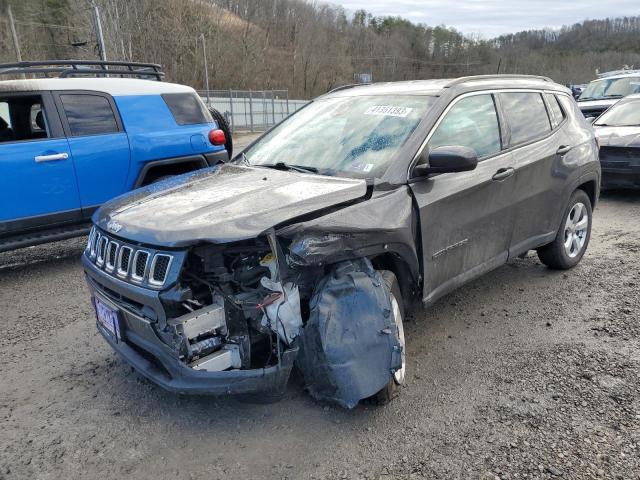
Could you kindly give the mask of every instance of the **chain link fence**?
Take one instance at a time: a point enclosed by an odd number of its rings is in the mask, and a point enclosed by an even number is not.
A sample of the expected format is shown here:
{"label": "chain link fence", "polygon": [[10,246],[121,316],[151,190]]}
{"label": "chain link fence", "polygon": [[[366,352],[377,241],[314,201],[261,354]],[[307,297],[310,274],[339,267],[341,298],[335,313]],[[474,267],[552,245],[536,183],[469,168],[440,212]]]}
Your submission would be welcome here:
{"label": "chain link fence", "polygon": [[265,131],[308,103],[306,100],[297,100],[289,99],[288,90],[211,90],[207,91],[201,90],[199,94],[207,106],[215,108],[223,114],[227,120],[233,133],[243,131]]}

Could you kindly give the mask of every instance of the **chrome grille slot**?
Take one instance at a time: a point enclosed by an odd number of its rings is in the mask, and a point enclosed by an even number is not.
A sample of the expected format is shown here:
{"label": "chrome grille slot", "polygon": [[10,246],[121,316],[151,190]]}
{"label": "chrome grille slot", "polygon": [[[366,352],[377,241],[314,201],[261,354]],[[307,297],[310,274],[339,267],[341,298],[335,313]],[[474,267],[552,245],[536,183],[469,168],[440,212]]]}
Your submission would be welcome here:
{"label": "chrome grille slot", "polygon": [[133,251],[131,247],[121,246],[118,258],[118,263],[117,274],[122,277],[126,277],[128,275],[131,263]]}
{"label": "chrome grille slot", "polygon": [[164,284],[168,273],[172,258],[170,255],[162,254],[156,254],[153,259],[150,271],[149,279],[149,283],[154,284],[152,285],[160,286]]}
{"label": "chrome grille slot", "polygon": [[119,244],[113,241],[110,241],[107,246],[106,265],[105,267],[107,271],[111,272],[115,269],[118,250]]}
{"label": "chrome grille slot", "polygon": [[103,266],[105,262],[106,251],[109,240],[105,235],[100,235],[98,242],[96,264],[99,266]]}
{"label": "chrome grille slot", "polygon": [[149,258],[149,252],[141,250],[138,250],[135,254],[133,262],[134,268],[131,277],[134,281],[139,282],[143,281],[147,270],[147,266]]}
{"label": "chrome grille slot", "polygon": [[91,241],[90,248],[90,258],[95,259],[97,252],[97,245],[101,236],[99,232],[98,231],[94,229],[94,233]]}

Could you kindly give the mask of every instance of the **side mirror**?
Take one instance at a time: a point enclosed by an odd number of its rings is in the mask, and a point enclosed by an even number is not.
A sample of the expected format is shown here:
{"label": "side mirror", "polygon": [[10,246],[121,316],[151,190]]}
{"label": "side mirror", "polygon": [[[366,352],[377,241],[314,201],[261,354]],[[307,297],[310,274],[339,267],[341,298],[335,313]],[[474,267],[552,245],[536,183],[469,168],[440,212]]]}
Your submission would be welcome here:
{"label": "side mirror", "polygon": [[434,173],[444,173],[461,172],[474,170],[477,166],[478,160],[476,152],[471,148],[460,146],[440,146],[432,150],[428,155],[426,163],[422,157],[419,163],[414,169],[414,177],[422,177]]}

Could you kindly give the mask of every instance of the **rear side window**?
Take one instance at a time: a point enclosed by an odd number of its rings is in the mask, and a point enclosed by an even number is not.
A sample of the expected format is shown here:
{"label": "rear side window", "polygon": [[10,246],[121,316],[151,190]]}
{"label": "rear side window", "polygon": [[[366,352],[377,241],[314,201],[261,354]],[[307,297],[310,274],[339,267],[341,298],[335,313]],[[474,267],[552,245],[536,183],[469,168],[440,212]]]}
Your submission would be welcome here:
{"label": "rear side window", "polygon": [[170,94],[163,94],[162,97],[170,110],[175,120],[178,125],[190,125],[211,123],[213,121],[210,114],[200,99],[193,93],[174,93]]}
{"label": "rear side window", "polygon": [[86,94],[62,94],[60,97],[72,136],[83,136],[104,134],[118,132],[119,130],[117,121],[114,112],[108,99],[102,96]]}
{"label": "rear side window", "polygon": [[524,143],[543,137],[551,131],[551,126],[549,117],[540,93],[526,92],[516,92],[512,93],[499,93],[502,104],[511,132],[511,146]]}
{"label": "rear side window", "polygon": [[431,137],[428,144],[429,151],[440,146],[465,146],[473,149],[479,158],[485,157],[501,152],[501,143],[500,130],[497,115],[492,95],[487,94],[471,96],[458,101],[448,112]]}
{"label": "rear side window", "polygon": [[566,116],[560,105],[557,96],[550,94],[546,94],[551,114],[551,120],[554,129],[565,120]]}

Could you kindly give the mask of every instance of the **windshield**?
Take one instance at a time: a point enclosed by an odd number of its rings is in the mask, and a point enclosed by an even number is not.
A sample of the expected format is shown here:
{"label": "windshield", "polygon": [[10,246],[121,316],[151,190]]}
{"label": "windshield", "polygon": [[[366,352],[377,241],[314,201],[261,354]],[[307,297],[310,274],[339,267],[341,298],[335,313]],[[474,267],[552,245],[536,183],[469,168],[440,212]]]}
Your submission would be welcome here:
{"label": "windshield", "polygon": [[598,118],[594,125],[601,126],[615,126],[619,127],[626,126],[640,126],[640,101],[637,100],[633,101],[626,101],[623,103],[617,103]]}
{"label": "windshield", "polygon": [[316,100],[277,126],[246,151],[242,157],[246,163],[258,166],[273,166],[279,164],[312,170],[322,174],[362,178],[381,178],[394,155],[411,135],[437,97],[429,96],[409,96],[386,95],[382,96],[364,96],[334,97]]}
{"label": "windshield", "polygon": [[595,80],[589,83],[578,99],[579,101],[596,100],[616,98],[621,98],[631,94],[640,92],[640,76],[636,77],[629,77],[610,79]]}

